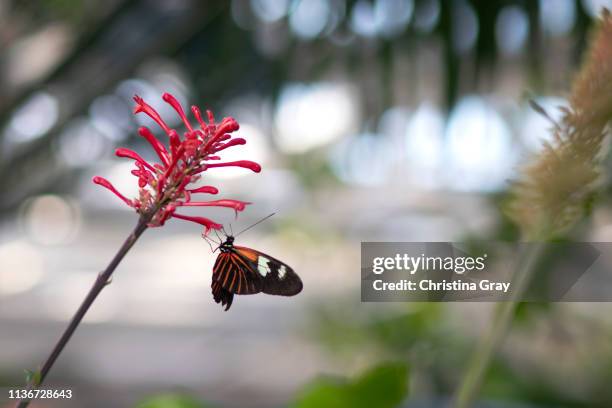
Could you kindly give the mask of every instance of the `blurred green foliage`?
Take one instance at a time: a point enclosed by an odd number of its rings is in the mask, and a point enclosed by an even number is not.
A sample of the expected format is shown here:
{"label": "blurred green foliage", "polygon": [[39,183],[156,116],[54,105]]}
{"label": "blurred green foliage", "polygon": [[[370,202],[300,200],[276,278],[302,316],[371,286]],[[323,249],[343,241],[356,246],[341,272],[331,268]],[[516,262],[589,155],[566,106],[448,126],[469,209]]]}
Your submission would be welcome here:
{"label": "blurred green foliage", "polygon": [[310,189],[314,189],[326,186],[340,186],[339,180],[331,168],[330,163],[326,156],[322,154],[318,151],[292,156],[288,164],[290,168],[299,179],[304,187]]}
{"label": "blurred green foliage", "polygon": [[439,325],[441,308],[439,304],[429,303],[413,304],[404,312],[378,314],[374,312],[370,315],[363,315],[357,316],[351,312],[352,306],[335,304],[333,308],[320,307],[316,313],[315,333],[319,340],[326,346],[336,352],[344,350],[349,351],[348,347],[364,347],[370,345],[378,348],[393,355],[402,354],[408,351],[419,342],[425,339],[432,339]]}
{"label": "blurred green foliage", "polygon": [[202,402],[201,402],[189,396],[176,394],[163,394],[148,398],[144,401],[136,405],[136,408],[209,408],[213,406]]}
{"label": "blurred green foliage", "polygon": [[[343,362],[386,359],[393,361],[401,361],[410,366],[411,387],[410,394],[412,400],[426,400],[431,397],[452,398],[459,379],[463,375],[469,355],[479,347],[479,342],[464,330],[460,330],[450,311],[454,304],[411,303],[399,308],[394,305],[371,305],[356,315],[353,307],[345,301],[336,300],[333,305],[317,307],[312,331],[323,348],[329,349],[333,357]],[[526,404],[530,407],[611,407],[612,394],[606,385],[612,377],[610,366],[612,350],[604,350],[599,343],[576,346],[599,336],[603,342],[608,332],[586,338],[580,336],[582,326],[590,327],[594,322],[582,321],[575,316],[571,320],[578,326],[570,329],[560,326],[569,318],[550,303],[522,302],[517,309],[517,318],[512,336],[527,341],[536,341],[541,348],[543,332],[554,330],[547,339],[548,350],[543,350],[541,356],[522,357],[503,348],[496,354],[481,389],[480,400]],[[341,406],[342,396],[350,387],[347,380],[321,379],[307,387],[297,403],[305,401],[311,405],[294,405],[298,408],[316,406]],[[555,369],[555,358],[572,359],[584,365],[575,371],[568,370],[568,364]],[[564,350],[569,354],[563,356],[556,354]],[[568,342],[577,348],[568,349]],[[577,352],[584,346],[582,354]],[[403,376],[398,370],[397,377]]]}
{"label": "blurred green foliage", "polygon": [[316,380],[305,389],[292,407],[297,408],[315,408],[324,407],[347,408],[367,408],[372,407],[387,408],[398,407],[407,396],[409,375],[407,366],[402,363],[384,363],[369,370],[352,380],[333,378],[321,378]]}
{"label": "blurred green foliage", "polygon": [[577,397],[567,390],[560,390],[547,379],[536,373],[532,373],[525,375],[520,375],[506,362],[498,358],[492,365],[488,372],[480,394],[487,399],[501,401],[529,402],[531,407],[549,407],[582,408],[609,407],[609,404],[601,404],[594,395],[589,399],[580,401]]}

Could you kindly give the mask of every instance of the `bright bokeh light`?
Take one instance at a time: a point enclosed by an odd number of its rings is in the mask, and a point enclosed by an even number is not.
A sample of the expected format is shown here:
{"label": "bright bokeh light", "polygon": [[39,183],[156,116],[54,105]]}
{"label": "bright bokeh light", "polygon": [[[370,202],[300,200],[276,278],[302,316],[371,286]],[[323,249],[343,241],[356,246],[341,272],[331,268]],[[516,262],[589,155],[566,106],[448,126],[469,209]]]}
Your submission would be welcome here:
{"label": "bright bokeh light", "polygon": [[81,224],[81,213],[77,204],[65,198],[55,195],[42,195],[29,200],[24,203],[22,214],[22,221],[26,232],[28,236],[32,241],[45,245],[56,245],[65,244],[71,241],[75,236]]}
{"label": "bright bokeh light", "polygon": [[500,11],[497,17],[495,28],[496,39],[499,48],[501,52],[507,55],[514,55],[521,52],[527,39],[529,31],[529,20],[525,11],[520,6],[507,6]]}
{"label": "bright bokeh light", "polygon": [[16,294],[32,289],[36,284],[40,282],[44,274],[44,261],[40,252],[32,245],[23,241],[11,241],[0,245],[0,294],[4,296]]}
{"label": "bright bokeh light", "polygon": [[[169,93],[176,97],[186,108],[190,105],[186,104],[189,98],[190,81],[189,77],[184,68],[171,59],[167,58],[161,58],[157,57],[149,60],[138,70],[142,77],[158,91],[158,97],[165,92]],[[200,104],[201,101],[197,101],[196,104]]]}
{"label": "bright bokeh light", "polygon": [[509,127],[501,116],[488,101],[476,96],[463,97],[451,113],[446,131],[445,164],[444,168],[449,187],[454,190],[469,191],[494,191],[503,187],[511,173],[516,161],[516,155]]}
{"label": "bright bokeh light", "polygon": [[371,133],[363,133],[354,137],[348,138],[340,142],[332,151],[330,155],[330,164],[333,170],[340,180],[348,184],[363,186],[377,186],[385,184],[389,180],[393,166],[397,163],[398,151],[393,146],[389,139],[383,135]]}
{"label": "bright bokeh light", "polygon": [[250,2],[252,10],[257,17],[264,22],[269,23],[277,21],[286,16],[289,8],[290,0],[251,0]]}
{"label": "bright bokeh light", "polygon": [[612,0],[582,0],[582,4],[586,12],[592,17],[598,17],[601,12],[603,8],[612,9]]}
{"label": "bright bokeh light", "polygon": [[401,33],[406,27],[412,16],[414,8],[413,0],[376,0],[374,8],[374,16],[378,32],[385,37],[392,37]]}
{"label": "bright bokeh light", "polygon": [[576,8],[574,0],[540,0],[540,22],[544,31],[553,35],[560,35],[567,34],[572,28],[576,19]]}
{"label": "bright bokeh light", "polygon": [[415,9],[413,25],[419,31],[425,33],[431,32],[438,23],[440,12],[440,4],[438,0],[424,0],[418,2]]}
{"label": "bright bokeh light", "polygon": [[300,0],[291,13],[289,17],[289,21],[291,29],[299,38],[306,39],[313,39],[323,32],[327,24],[330,13],[330,8],[327,0]]}
{"label": "bright bokeh light", "polygon": [[85,167],[98,160],[110,149],[110,141],[102,135],[88,119],[84,118],[76,118],[66,125],[57,141],[56,152],[58,159],[63,163],[73,167]]}
{"label": "bright bokeh light", "polygon": [[464,53],[470,50],[474,47],[479,31],[479,24],[477,16],[472,6],[465,0],[457,0],[453,2],[452,11],[453,21],[462,23],[452,25],[452,40],[455,51],[459,53]]}
{"label": "bright bokeh light", "polygon": [[57,100],[53,95],[45,92],[37,92],[15,111],[10,120],[8,128],[5,134],[6,140],[10,142],[26,142],[35,139],[44,135],[56,124],[59,114],[59,108]]}
{"label": "bright bokeh light", "polygon": [[289,84],[282,90],[279,98],[275,115],[276,133],[276,142],[280,149],[287,153],[301,153],[329,143],[348,134],[359,120],[356,92],[352,87],[344,84],[328,82],[322,82],[311,84]]}
{"label": "bright bokeh light", "polygon": [[123,99],[115,95],[106,95],[96,98],[92,103],[89,110],[89,117],[91,123],[97,131],[111,140],[116,141],[120,141],[126,138],[132,126],[133,121],[130,114],[130,108]]}
{"label": "bright bokeh light", "polygon": [[372,37],[376,35],[377,29],[377,25],[375,13],[373,5],[369,1],[363,0],[359,0],[353,7],[350,22],[350,26],[353,32],[364,37]]}
{"label": "bright bokeh light", "polygon": [[411,112],[409,108],[404,106],[395,106],[386,110],[381,116],[379,120],[377,129],[378,133],[382,134],[392,139],[394,138],[401,139],[405,133],[406,127],[410,118]]}
{"label": "bright bokeh light", "polygon": [[444,117],[440,109],[428,103],[424,103],[416,110],[407,127],[405,135],[406,155],[406,159],[415,183],[425,187],[434,188],[439,187],[440,182],[439,177],[442,160],[444,124]]}

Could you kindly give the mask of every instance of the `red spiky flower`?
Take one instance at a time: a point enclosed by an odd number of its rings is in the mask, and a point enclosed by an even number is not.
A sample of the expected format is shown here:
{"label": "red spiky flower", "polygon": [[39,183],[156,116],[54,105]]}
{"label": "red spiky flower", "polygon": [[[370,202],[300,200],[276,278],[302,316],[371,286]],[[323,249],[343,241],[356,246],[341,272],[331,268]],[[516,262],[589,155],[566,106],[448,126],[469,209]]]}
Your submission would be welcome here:
{"label": "red spiky flower", "polygon": [[231,133],[238,130],[239,126],[235,118],[227,117],[217,124],[211,111],[206,111],[208,123],[203,120],[200,110],[197,106],[192,106],[191,110],[199,124],[199,128],[193,128],[186,116],[181,105],[171,94],[165,93],[162,99],[173,107],[182,120],[186,128],[182,138],[176,130],[169,127],[157,112],[139,96],[133,96],[136,103],[134,113],[144,112],[161,127],[168,137],[167,147],[146,127],[140,127],[138,133],[149,142],[159,158],[159,163],[151,163],[144,160],[138,153],[126,148],[118,148],[115,155],[133,159],[136,166],[131,173],[138,178],[139,198],[129,199],[123,195],[107,180],[101,177],[94,177],[93,182],[108,189],[140,214],[150,219],[148,226],[152,227],[161,226],[170,218],[176,218],[197,223],[204,226],[206,233],[211,229],[220,229],[221,225],[205,217],[189,216],[175,212],[180,207],[200,207],[211,206],[232,208],[237,212],[243,210],[249,203],[236,200],[224,199],[209,201],[191,201],[192,194],[218,194],[218,189],[212,186],[189,188],[190,184],[194,183],[200,179],[203,172],[211,168],[231,166],[247,168],[255,172],[261,172],[261,166],[255,162],[244,160],[229,162],[221,162],[218,153],[230,147],[247,143],[244,138],[232,138]]}

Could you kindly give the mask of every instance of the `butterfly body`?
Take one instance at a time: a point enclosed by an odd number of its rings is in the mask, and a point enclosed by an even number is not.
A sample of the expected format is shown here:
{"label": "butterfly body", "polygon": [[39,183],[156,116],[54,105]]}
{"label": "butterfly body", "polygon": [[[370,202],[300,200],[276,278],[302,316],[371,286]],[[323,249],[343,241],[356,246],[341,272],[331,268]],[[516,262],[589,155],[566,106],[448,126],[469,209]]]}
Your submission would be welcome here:
{"label": "butterfly body", "polygon": [[268,255],[253,249],[234,245],[234,236],[227,236],[225,241],[219,247],[220,252],[214,266],[211,286],[214,300],[229,309],[232,303],[235,294],[242,295],[261,293],[284,296],[293,296],[301,292],[303,285],[298,275],[286,264]]}

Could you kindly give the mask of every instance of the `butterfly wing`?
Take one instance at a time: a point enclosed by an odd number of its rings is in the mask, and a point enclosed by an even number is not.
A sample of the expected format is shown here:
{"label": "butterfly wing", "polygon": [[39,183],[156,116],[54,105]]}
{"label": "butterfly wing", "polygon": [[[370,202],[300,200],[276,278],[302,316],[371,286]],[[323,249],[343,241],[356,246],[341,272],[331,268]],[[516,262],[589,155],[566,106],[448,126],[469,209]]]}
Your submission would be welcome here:
{"label": "butterfly wing", "polygon": [[214,266],[211,287],[215,301],[222,304],[228,310],[232,303],[234,294],[247,295],[261,292],[272,295],[291,296],[298,294],[302,289],[302,282],[298,275],[286,264],[268,255],[249,248],[236,246],[230,251],[219,254]]}
{"label": "butterfly wing", "polygon": [[220,303],[225,306],[225,312],[230,308],[233,301],[234,294],[228,291],[221,286],[217,281],[213,280],[211,285],[213,297],[216,303]]}
{"label": "butterfly wing", "polygon": [[231,292],[237,294],[245,295],[258,293],[262,291],[262,283],[257,274],[253,272],[253,265],[249,260],[242,257],[235,251],[232,251],[219,256],[225,255],[224,260],[220,263],[219,275],[218,279],[222,286]]}
{"label": "butterfly wing", "polygon": [[250,248],[235,246],[234,251],[244,262],[248,264],[251,275],[256,275],[258,280],[261,282],[261,292],[272,295],[289,296],[293,296],[301,292],[303,285],[301,280],[291,267],[275,258],[263,253]]}
{"label": "butterfly wing", "polygon": [[216,302],[226,306],[227,311],[231,305],[234,294],[252,294],[261,292],[261,280],[251,272],[249,264],[234,252],[227,252],[219,254],[213,268],[213,272],[211,288]]}

